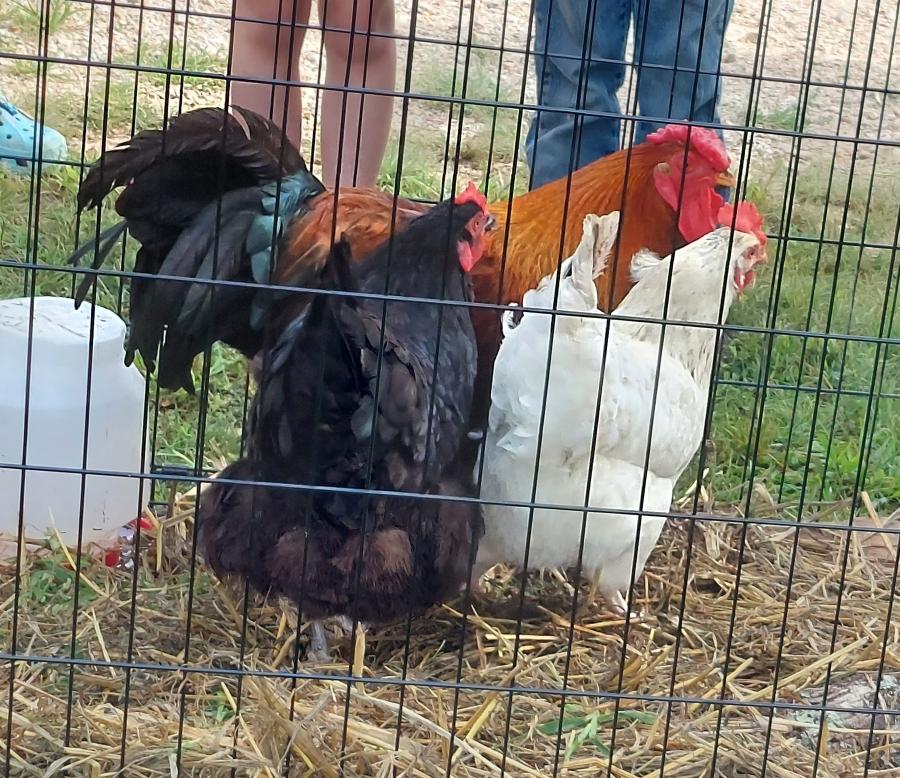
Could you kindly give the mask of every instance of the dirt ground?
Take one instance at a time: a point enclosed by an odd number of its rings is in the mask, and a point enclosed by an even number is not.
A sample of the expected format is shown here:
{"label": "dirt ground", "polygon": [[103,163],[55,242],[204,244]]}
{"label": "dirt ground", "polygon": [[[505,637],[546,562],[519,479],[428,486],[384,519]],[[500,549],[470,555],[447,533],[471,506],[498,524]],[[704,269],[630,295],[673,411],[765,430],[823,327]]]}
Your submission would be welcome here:
{"label": "dirt ground", "polygon": [[[736,4],[727,34],[722,67],[724,78],[721,111],[725,122],[735,127],[756,127],[752,155],[758,159],[790,153],[790,138],[764,132],[792,130],[798,109],[803,113],[802,132],[811,135],[840,135],[836,153],[844,159],[873,156],[873,139],[897,143],[900,136],[900,79],[896,57],[897,5],[876,0],[861,0],[854,5],[840,0],[748,0]],[[144,51],[174,42],[176,68],[182,52],[207,54],[216,64],[209,71],[224,70],[229,44],[231,0],[173,0],[169,9],[157,4],[143,9],[134,1],[116,3],[111,27],[110,5],[73,0],[73,18],[50,36],[48,55],[62,59],[135,65],[138,40]],[[419,79],[435,69],[452,68],[459,47],[469,39],[470,15],[473,43],[503,47],[501,83],[505,94],[519,95],[525,78],[527,102],[534,101],[533,63],[525,57],[530,8],[529,0],[480,0],[457,4],[419,3],[413,52],[413,91],[423,92]],[[47,101],[84,101],[84,66],[56,67],[48,85]],[[409,42],[411,2],[398,0],[396,7],[398,46],[398,89],[403,89]],[[0,48],[29,56],[39,52],[37,37],[0,20]],[[302,51],[302,78],[307,83],[319,83],[321,63],[320,34],[310,29]],[[183,96],[188,106],[206,104],[220,92],[221,82],[194,84]],[[0,89],[25,97],[34,88],[0,62]],[[310,137],[315,103],[314,89],[305,94],[306,135]],[[834,150],[833,142],[804,140],[804,154]],[[743,133],[732,132],[727,139],[738,157]],[[624,106],[632,103],[630,75],[620,98]],[[897,161],[896,147],[880,151],[884,163]],[[88,151],[92,151],[97,139],[88,137]],[[315,7],[310,24],[318,24]]]}

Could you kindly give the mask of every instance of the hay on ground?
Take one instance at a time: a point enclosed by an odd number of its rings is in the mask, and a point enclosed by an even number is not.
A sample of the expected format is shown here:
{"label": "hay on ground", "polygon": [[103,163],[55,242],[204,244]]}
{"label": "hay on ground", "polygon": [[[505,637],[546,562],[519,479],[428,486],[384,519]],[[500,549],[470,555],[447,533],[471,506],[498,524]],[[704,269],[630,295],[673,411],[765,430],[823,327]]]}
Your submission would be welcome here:
{"label": "hay on ground", "polygon": [[[618,776],[754,776],[762,773],[783,778],[811,775],[852,776],[892,774],[900,765],[896,741],[900,718],[860,711],[900,709],[900,626],[890,612],[897,534],[852,533],[828,529],[744,524],[740,521],[671,521],[634,593],[634,606],[647,616],[627,626],[600,602],[581,608],[571,625],[571,586],[557,575],[532,576],[527,587],[527,615],[517,635],[515,616],[519,578],[501,571],[491,583],[491,600],[468,609],[456,601],[411,624],[397,624],[369,634],[362,683],[345,683],[352,650],[339,640],[333,664],[296,663],[300,676],[288,677],[305,643],[280,605],[250,594],[246,608],[242,589],[217,583],[202,565],[191,568],[192,499],[179,496],[170,514],[144,533],[134,592],[131,573],[111,570],[95,559],[83,559],[77,618],[73,625],[74,578],[63,551],[32,546],[23,554],[18,596],[12,566],[2,570],[0,640],[26,659],[0,664],[0,727],[11,729],[9,760],[12,775],[112,775],[123,765],[128,776],[223,775],[233,768],[238,775],[351,776],[444,776],[480,776],[606,775]],[[621,692],[622,699],[568,696],[560,738],[561,687],[578,693]],[[883,518],[865,500],[858,521],[877,527],[899,517]],[[822,705],[826,684],[829,689],[825,717],[809,706]],[[745,705],[717,705],[722,698]],[[86,661],[69,667],[67,657]]]}

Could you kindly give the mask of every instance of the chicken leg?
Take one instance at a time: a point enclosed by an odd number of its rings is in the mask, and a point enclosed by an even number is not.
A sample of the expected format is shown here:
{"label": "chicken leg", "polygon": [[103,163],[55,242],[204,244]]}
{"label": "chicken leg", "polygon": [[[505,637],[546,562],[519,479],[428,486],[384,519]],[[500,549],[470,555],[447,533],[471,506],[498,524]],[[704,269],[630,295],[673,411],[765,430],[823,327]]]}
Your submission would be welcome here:
{"label": "chicken leg", "polygon": [[[620,589],[603,581],[602,571],[597,570],[592,577],[590,587],[583,603],[583,607],[588,607],[596,601],[598,593],[602,595],[613,612],[620,616],[624,617],[629,613],[627,601]],[[631,611],[629,618],[632,622],[644,619],[644,613]]]}
{"label": "chicken leg", "polygon": [[613,611],[624,618],[627,617],[631,621],[638,621],[643,619],[644,615],[642,611],[629,611],[626,599],[621,591],[617,589],[602,591],[604,597]]}
{"label": "chicken leg", "polygon": [[308,658],[316,662],[326,662],[330,660],[330,655],[327,634],[322,620],[312,620],[309,624],[309,628],[310,640],[308,650]]}

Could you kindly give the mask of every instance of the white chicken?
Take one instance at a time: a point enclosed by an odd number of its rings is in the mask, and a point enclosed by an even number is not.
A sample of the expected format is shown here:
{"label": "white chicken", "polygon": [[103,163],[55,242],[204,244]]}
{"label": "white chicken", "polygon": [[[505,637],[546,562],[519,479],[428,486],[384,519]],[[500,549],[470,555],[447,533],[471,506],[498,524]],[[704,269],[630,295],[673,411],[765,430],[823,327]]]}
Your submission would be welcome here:
{"label": "white chicken", "polygon": [[[485,439],[481,497],[490,500],[591,507],[593,511],[484,505],[485,529],[473,574],[473,584],[493,565],[502,562],[533,570],[577,565],[583,537],[582,569],[594,579],[594,585],[619,612],[627,611],[623,594],[640,575],[665,523],[665,518],[617,511],[669,512],[675,483],[701,446],[717,329],[688,324],[724,322],[733,301],[753,280],[755,264],[767,258],[761,217],[751,203],[743,202],[736,210],[727,205],[718,213],[721,227],[665,259],[644,251],[633,258],[631,270],[636,282],[611,319],[523,311],[518,325],[509,311],[503,319],[504,339],[495,363],[488,434]],[[597,294],[593,279],[602,272],[616,237],[618,213],[586,216],[582,243],[562,265],[556,307],[557,311],[597,312]],[[553,310],[557,279],[554,273],[523,297],[524,307]],[[618,315],[666,321],[666,325],[618,319]],[[640,523],[640,539],[635,559],[635,535]]]}

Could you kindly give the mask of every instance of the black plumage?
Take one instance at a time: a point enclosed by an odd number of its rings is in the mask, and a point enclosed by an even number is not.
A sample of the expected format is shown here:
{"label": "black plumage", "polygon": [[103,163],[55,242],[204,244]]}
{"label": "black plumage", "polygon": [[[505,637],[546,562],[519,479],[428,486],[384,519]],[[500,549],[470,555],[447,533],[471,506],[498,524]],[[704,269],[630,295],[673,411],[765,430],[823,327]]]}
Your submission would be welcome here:
{"label": "black plumage", "polygon": [[[461,198],[439,204],[358,264],[353,264],[345,241],[337,242],[316,283],[325,290],[422,298],[418,301],[307,293],[288,303],[276,337],[261,356],[248,429],[247,457],[224,470],[220,477],[268,484],[283,483],[335,488],[338,492],[217,483],[205,494],[198,514],[199,548],[218,576],[241,575],[263,592],[271,590],[295,600],[306,618],[347,615],[365,622],[379,622],[424,609],[456,593],[467,578],[469,562],[482,531],[481,516],[474,502],[414,498],[411,494],[472,497],[472,461],[459,455],[468,424],[476,369],[476,343],[469,310],[463,305],[442,305],[428,300],[471,301],[471,284],[461,265],[461,254],[481,255],[484,230],[491,226],[484,201]],[[372,491],[403,492],[398,495],[376,494]]]}
{"label": "black plumage", "polygon": [[[173,118],[165,130],[144,130],[121,146],[105,153],[93,165],[78,191],[78,209],[97,207],[111,190],[124,186],[114,205],[123,220],[77,250],[69,260],[75,265],[93,251],[93,268],[100,268],[126,227],[139,244],[134,270],[130,293],[130,325],[125,357],[129,363],[138,352],[152,370],[159,354],[159,382],[165,388],[194,390],[190,369],[194,358],[219,339],[252,358],[263,344],[260,329],[252,326],[254,308],[264,307],[269,294],[240,283],[266,283],[286,224],[305,211],[307,201],[324,191],[324,186],[310,173],[302,157],[274,123],[250,111],[234,107],[232,114],[213,108],[192,111]],[[95,276],[88,275],[77,290],[76,303],[83,301]]]}

